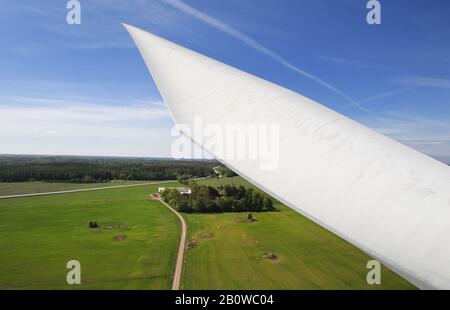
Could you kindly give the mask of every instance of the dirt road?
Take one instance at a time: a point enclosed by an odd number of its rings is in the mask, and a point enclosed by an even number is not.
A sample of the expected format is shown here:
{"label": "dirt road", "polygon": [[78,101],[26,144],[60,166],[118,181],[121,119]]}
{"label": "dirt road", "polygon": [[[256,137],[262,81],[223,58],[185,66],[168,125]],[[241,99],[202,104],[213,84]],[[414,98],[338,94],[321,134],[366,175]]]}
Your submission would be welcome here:
{"label": "dirt road", "polygon": [[179,219],[181,223],[181,233],[178,252],[177,256],[176,265],[173,278],[172,286],[172,290],[180,290],[181,279],[183,266],[184,257],[184,253],[186,246],[187,225],[184,219],[179,212],[162,200],[159,194],[152,194],[151,198],[159,201],[173,212]]}

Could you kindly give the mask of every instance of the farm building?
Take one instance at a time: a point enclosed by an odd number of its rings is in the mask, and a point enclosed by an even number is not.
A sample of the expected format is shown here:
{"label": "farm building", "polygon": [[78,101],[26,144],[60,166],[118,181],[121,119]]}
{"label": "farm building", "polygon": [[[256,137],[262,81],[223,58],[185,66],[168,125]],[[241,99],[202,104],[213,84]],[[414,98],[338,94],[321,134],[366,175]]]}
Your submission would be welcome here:
{"label": "farm building", "polygon": [[161,193],[167,189],[177,189],[180,194],[184,194],[189,195],[192,193],[191,189],[187,187],[166,187],[168,188],[163,187],[159,187],[158,190],[159,193]]}

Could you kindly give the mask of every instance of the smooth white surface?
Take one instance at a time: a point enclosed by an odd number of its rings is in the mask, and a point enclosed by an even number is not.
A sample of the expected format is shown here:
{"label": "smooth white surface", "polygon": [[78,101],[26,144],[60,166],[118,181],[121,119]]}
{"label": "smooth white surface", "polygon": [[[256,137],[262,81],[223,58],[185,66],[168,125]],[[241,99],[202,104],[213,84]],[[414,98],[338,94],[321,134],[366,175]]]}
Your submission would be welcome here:
{"label": "smooth white surface", "polygon": [[212,124],[247,123],[280,123],[280,161],[278,169],[273,171],[262,171],[257,160],[223,160],[225,164],[257,186],[270,193],[292,208],[332,231],[376,258],[382,261],[421,288],[450,288],[450,168],[445,165],[353,121],[301,95],[187,49],[137,28],[126,25],[176,122],[193,126],[194,116],[201,116],[205,125]]}

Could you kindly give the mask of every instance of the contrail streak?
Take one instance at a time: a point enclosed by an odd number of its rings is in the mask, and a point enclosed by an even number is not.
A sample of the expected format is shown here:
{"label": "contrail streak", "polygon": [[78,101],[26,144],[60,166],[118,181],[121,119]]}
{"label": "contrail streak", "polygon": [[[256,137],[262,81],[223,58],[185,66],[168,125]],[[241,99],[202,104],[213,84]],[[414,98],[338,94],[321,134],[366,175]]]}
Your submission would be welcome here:
{"label": "contrail streak", "polygon": [[[403,88],[398,90],[382,93],[365,99],[358,101],[357,100],[357,104],[362,105],[360,104],[364,103],[392,96],[414,89],[414,87],[406,87],[408,88]],[[357,106],[353,103],[339,107],[342,108],[347,108]]]}
{"label": "contrail streak", "polygon": [[162,0],[167,4],[178,10],[183,12],[237,39],[261,53],[271,58],[287,68],[319,84],[342,97],[348,101],[352,105],[357,107],[366,112],[376,116],[373,112],[361,106],[349,96],[329,83],[314,75],[294,65],[284,58],[245,34],[223,22],[204,13],[178,0]]}

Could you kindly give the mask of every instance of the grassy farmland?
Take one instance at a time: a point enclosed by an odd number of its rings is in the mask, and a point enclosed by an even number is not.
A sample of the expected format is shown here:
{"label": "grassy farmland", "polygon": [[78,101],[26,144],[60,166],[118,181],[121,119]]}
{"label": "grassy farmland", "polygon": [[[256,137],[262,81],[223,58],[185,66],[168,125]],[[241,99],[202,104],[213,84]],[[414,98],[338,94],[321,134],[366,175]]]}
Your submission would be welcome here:
{"label": "grassy farmland", "polygon": [[[0,234],[4,237],[0,238],[0,289],[62,289],[71,288],[94,289],[165,289],[170,288],[179,236],[179,224],[173,214],[158,202],[146,200],[146,196],[150,193],[156,191],[156,186],[150,186],[36,197],[20,198],[0,200]],[[72,259],[80,260],[82,276],[82,286],[69,286],[64,282],[67,273],[66,262]],[[90,229],[87,224],[90,220],[98,221],[100,229]]]}
{"label": "grassy farmland", "polygon": [[148,183],[152,181],[115,181],[103,183],[58,183],[35,181],[33,182],[0,182],[0,196],[4,196],[24,194],[41,193],[46,192],[61,191],[83,189],[112,186],[123,185],[137,184],[144,183]]}
{"label": "grassy farmland", "polygon": [[[145,198],[157,190],[158,184],[149,186],[55,195],[0,200],[0,273],[0,289],[170,289],[178,242],[179,224],[174,214],[159,203]],[[187,250],[183,278],[183,289],[409,289],[414,287],[384,267],[382,271],[382,286],[368,286],[365,280],[369,257],[349,244],[284,206],[277,204],[281,212],[253,213],[256,221],[252,223],[241,221],[248,213],[204,214],[183,214],[188,223],[189,238],[195,241],[195,245]],[[82,286],[65,285],[66,262],[72,259],[80,260],[82,269]],[[198,182],[215,186],[229,182],[236,184],[248,184],[240,177],[217,180],[208,179]],[[90,229],[87,224],[92,219],[100,224],[100,229]],[[276,259],[267,259],[262,256],[269,252],[276,253]],[[26,183],[17,183],[15,191],[19,192]],[[58,186],[55,182],[42,185]],[[120,235],[124,240],[115,240]]]}
{"label": "grassy farmland", "polygon": [[[187,253],[183,285],[185,289],[410,289],[414,287],[406,281],[386,268],[382,267],[382,285],[369,286],[366,281],[366,264],[371,258],[343,240],[279,203],[275,205],[282,212],[273,212],[253,213],[256,222],[250,223],[245,221],[246,213],[208,214],[186,214],[192,246]],[[249,185],[240,177],[218,180],[206,180],[199,183],[217,186],[226,182],[232,182],[237,185],[244,184]],[[262,256],[271,252],[276,254],[276,259],[269,259]]]}

